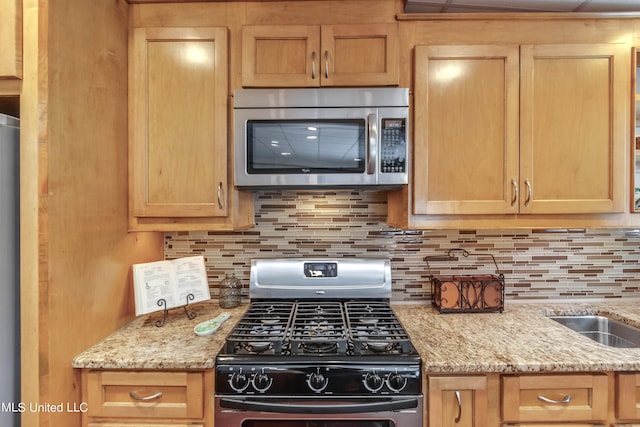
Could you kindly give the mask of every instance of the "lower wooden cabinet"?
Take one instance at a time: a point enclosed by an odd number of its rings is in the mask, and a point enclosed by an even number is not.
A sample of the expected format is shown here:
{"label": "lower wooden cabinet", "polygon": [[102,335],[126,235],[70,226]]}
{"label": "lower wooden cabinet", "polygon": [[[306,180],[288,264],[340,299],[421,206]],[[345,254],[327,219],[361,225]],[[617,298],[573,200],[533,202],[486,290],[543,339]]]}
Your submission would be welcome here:
{"label": "lower wooden cabinet", "polygon": [[483,427],[488,426],[489,401],[488,396],[488,380],[486,376],[449,376],[445,377],[430,377],[428,381],[428,394],[429,404],[428,417],[430,426],[453,427]]}
{"label": "lower wooden cabinet", "polygon": [[502,382],[502,417],[504,422],[548,422],[556,424],[566,422],[603,422],[608,418],[609,400],[608,396],[609,384],[609,377],[605,374],[588,374],[530,375],[504,375]]}
{"label": "lower wooden cabinet", "polygon": [[83,380],[83,400],[87,405],[87,411],[84,415],[83,426],[124,427],[148,426],[159,427],[194,426],[209,427],[213,425],[213,410],[210,397],[213,393],[213,371],[143,371],[121,370],[84,370],[82,374]]}
{"label": "lower wooden cabinet", "polygon": [[153,423],[143,422],[145,423],[114,423],[108,422],[104,423],[100,422],[94,423],[93,422],[88,424],[88,427],[203,427],[205,424],[194,424],[190,423],[186,424],[183,423],[179,424]]}
{"label": "lower wooden cabinet", "polygon": [[514,424],[513,423],[503,424],[504,427],[564,427],[605,427],[605,424],[597,423],[573,423],[567,424],[569,423],[555,422],[556,423],[550,422],[541,423],[523,424],[522,423]]}
{"label": "lower wooden cabinet", "polygon": [[627,421],[640,420],[640,373],[618,373],[616,376],[616,397],[617,419]]}

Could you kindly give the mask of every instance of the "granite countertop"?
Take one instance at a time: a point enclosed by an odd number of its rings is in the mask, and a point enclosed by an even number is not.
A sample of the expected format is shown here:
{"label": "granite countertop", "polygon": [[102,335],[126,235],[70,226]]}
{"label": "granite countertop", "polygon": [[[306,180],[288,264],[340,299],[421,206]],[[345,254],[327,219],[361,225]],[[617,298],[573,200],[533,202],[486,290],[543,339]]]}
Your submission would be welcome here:
{"label": "granite countertop", "polygon": [[635,302],[587,304],[507,304],[503,313],[455,313],[439,314],[432,306],[396,305],[395,310],[421,356],[426,373],[470,373],[557,372],[614,371],[640,371],[640,349],[623,349],[609,347],[598,343],[571,330],[546,317],[546,315],[566,315],[597,314],[608,315],[629,324],[640,327],[640,303]]}
{"label": "granite countertop", "polygon": [[[191,305],[189,309],[197,314],[191,321],[182,309],[169,310],[165,326],[156,327],[155,322],[163,319],[162,311],[139,317],[88,349],[73,359],[72,364],[73,368],[118,369],[206,369],[214,367],[215,357],[221,348],[227,335],[248,307],[246,303],[234,309],[222,309],[212,300]],[[216,317],[224,312],[231,312],[231,317],[213,334],[205,337],[197,336],[192,329],[199,323]]]}
{"label": "granite countertop", "polygon": [[[426,373],[475,373],[621,371],[640,371],[640,349],[615,349],[594,342],[545,317],[545,314],[606,314],[640,327],[640,304],[636,301],[629,302],[578,304],[507,304],[504,313],[471,313],[440,314],[429,305],[394,304],[394,309],[410,336],[423,361]],[[189,321],[182,310],[170,311],[166,326],[155,327],[155,321],[162,318],[162,313],[154,313],[138,318],[74,358],[71,366],[77,368],[114,369],[206,369],[214,367],[215,357],[222,346],[226,336],[247,308],[246,304],[231,310],[221,309],[216,302],[209,301],[191,306],[198,316]],[[207,337],[196,336],[192,329],[199,322],[216,317],[225,310],[233,315],[216,333]]]}

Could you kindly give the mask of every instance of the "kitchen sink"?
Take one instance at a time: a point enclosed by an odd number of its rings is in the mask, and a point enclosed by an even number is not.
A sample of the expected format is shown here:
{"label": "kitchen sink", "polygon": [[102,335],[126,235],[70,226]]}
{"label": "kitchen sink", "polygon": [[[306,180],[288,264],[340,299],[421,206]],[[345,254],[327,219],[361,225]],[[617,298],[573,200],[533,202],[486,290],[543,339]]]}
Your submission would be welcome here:
{"label": "kitchen sink", "polygon": [[626,324],[614,319],[600,315],[570,315],[566,316],[549,316],[549,318],[591,339],[597,342],[611,347],[622,348],[640,348],[640,329]]}

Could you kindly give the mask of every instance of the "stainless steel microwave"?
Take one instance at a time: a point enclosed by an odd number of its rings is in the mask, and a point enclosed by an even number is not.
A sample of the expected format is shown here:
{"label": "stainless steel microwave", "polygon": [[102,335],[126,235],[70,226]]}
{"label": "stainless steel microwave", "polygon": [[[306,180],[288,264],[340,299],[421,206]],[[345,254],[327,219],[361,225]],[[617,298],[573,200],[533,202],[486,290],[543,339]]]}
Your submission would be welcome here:
{"label": "stainless steel microwave", "polygon": [[237,89],[234,94],[234,184],[240,188],[253,189],[280,187],[293,189],[316,188],[390,188],[407,184],[409,160],[408,88],[328,88],[324,89]]}

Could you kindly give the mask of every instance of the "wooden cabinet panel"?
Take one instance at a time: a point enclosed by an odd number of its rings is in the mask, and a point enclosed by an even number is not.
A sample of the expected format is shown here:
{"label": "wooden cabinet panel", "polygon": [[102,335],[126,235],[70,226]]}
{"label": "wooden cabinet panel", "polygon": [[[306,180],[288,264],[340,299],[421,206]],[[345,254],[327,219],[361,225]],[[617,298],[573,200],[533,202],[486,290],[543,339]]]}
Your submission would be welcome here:
{"label": "wooden cabinet panel", "polygon": [[242,28],[242,83],[244,87],[263,86],[282,86],[301,87],[320,86],[319,61],[320,32],[318,27],[314,26],[297,25],[283,26],[259,25],[261,26],[246,26]]}
{"label": "wooden cabinet panel", "polygon": [[628,97],[630,52],[623,45],[613,44],[592,45],[526,45],[521,47],[521,84],[520,185],[522,192],[521,213],[604,213],[624,211],[625,178],[625,155],[627,144]]}
{"label": "wooden cabinet panel", "polygon": [[499,213],[516,213],[518,209],[516,190],[511,181],[518,178],[518,59],[519,51],[517,46],[416,46],[414,169],[414,203],[413,210],[415,214]]}
{"label": "wooden cabinet panel", "polygon": [[605,424],[593,423],[572,423],[570,424],[558,422],[545,422],[543,423],[528,424],[518,423],[517,424],[511,423],[508,424],[509,427],[605,427]]}
{"label": "wooden cabinet panel", "polygon": [[415,101],[413,215],[510,214],[580,214],[624,212],[625,189],[629,186],[625,171],[629,75],[629,53],[621,44],[595,44],[591,45],[528,45],[416,46]]}
{"label": "wooden cabinet panel", "polygon": [[621,420],[640,420],[640,374],[636,373],[619,373],[617,376],[616,397],[617,403],[617,418]]}
{"label": "wooden cabinet panel", "polygon": [[136,28],[133,32],[131,79],[131,95],[132,130],[130,154],[131,194],[133,216],[148,217],[207,217],[226,216],[228,212],[227,133],[228,129],[227,112],[228,79],[227,32],[226,28]]}
{"label": "wooden cabinet panel", "polygon": [[488,409],[487,378],[483,376],[456,376],[454,377],[429,377],[429,406],[428,411],[429,425],[447,427],[483,427],[488,425]]}
{"label": "wooden cabinet panel", "polygon": [[376,24],[366,25],[331,25],[323,26],[321,30],[321,77],[323,86],[397,86],[399,81],[399,44],[396,24]]}
{"label": "wooden cabinet panel", "polygon": [[87,388],[86,393],[88,412],[89,417],[172,418],[202,418],[204,409],[204,393],[203,374],[199,372],[92,371],[87,374]]}
{"label": "wooden cabinet panel", "polygon": [[268,25],[246,26],[242,28],[242,85],[246,87],[307,87],[330,86],[382,86],[397,85],[399,78],[399,46],[397,24],[325,25],[321,26],[305,25],[275,26]]}
{"label": "wooden cabinet panel", "polygon": [[147,422],[139,423],[135,422],[131,423],[115,422],[92,422],[88,423],[88,427],[204,427],[204,424],[196,423],[198,424],[188,423],[173,423],[169,424],[160,422],[156,423],[152,422],[152,423]]}
{"label": "wooden cabinet panel", "polygon": [[0,15],[0,78],[22,78],[22,0],[3,0],[0,3],[2,12]]}
{"label": "wooden cabinet panel", "polygon": [[564,375],[524,375],[504,376],[502,393],[503,405],[503,422],[549,422],[556,423],[570,421],[586,422],[606,420],[608,408],[608,377],[604,374],[568,374]]}

